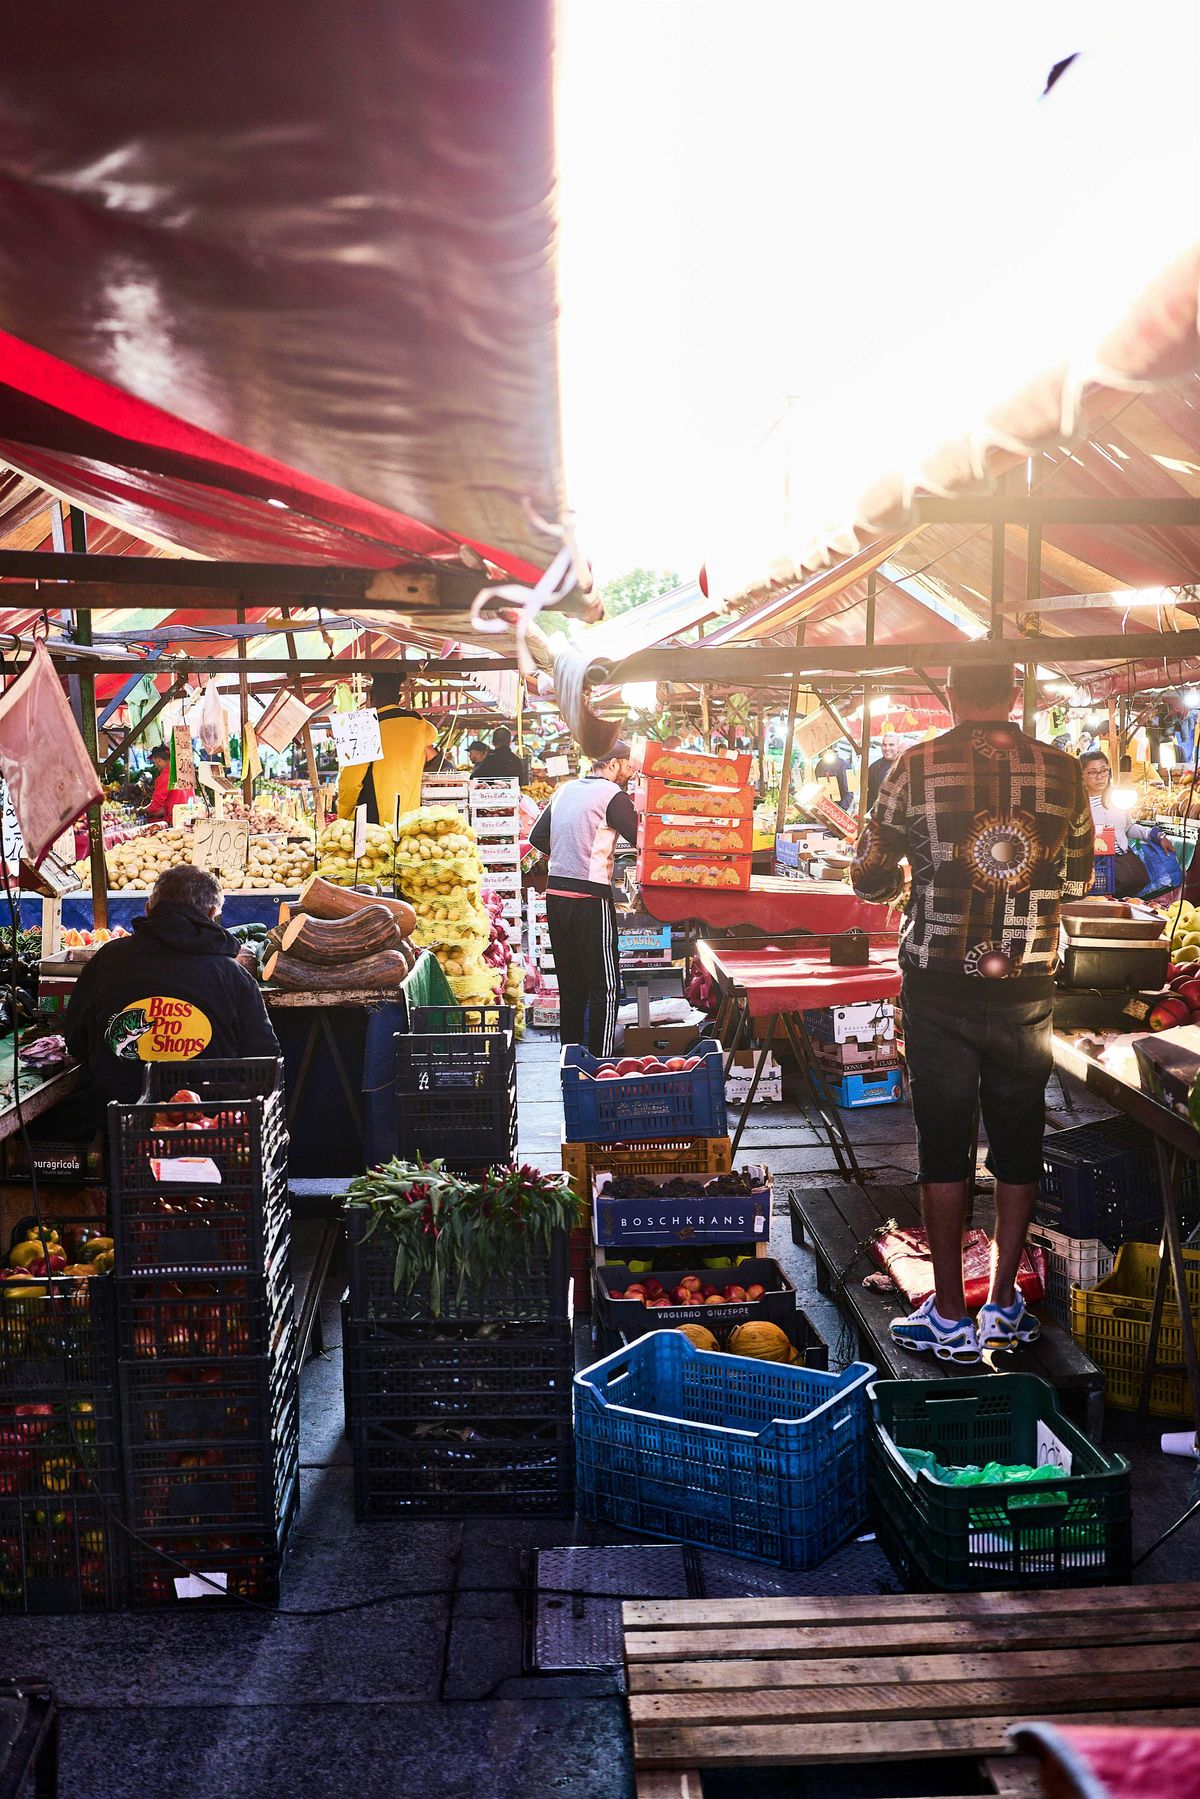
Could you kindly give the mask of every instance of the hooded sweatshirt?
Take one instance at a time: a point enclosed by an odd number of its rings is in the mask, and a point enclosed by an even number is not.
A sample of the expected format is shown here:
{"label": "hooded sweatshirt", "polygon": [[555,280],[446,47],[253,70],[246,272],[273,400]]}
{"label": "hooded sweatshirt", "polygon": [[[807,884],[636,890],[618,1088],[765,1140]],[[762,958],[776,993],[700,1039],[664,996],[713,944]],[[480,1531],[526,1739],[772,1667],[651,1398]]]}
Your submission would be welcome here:
{"label": "hooded sweatshirt", "polygon": [[[146,1062],[280,1055],[280,1048],[255,979],[234,961],[240,947],[236,938],[198,909],[165,902],[133,922],[132,935],[104,945],[82,969],[65,1015],[65,1034],[70,1053],[90,1071],[93,1086],[101,1099],[133,1103],[140,1097]],[[180,1068],[180,1086],[188,1086],[186,1068]]]}

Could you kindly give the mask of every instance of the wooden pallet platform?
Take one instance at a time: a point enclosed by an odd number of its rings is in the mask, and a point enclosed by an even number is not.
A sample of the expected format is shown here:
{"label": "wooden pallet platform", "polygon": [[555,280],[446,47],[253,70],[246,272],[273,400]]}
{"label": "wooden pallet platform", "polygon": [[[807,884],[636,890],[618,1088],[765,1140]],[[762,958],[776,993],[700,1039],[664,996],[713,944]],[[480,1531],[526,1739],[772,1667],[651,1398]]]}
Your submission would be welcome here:
{"label": "wooden pallet platform", "polygon": [[777,1766],[835,1767],[854,1763],[961,1759],[984,1764],[995,1794],[1016,1799],[1042,1791],[1031,1763],[1010,1754],[1009,1729],[1028,1719],[1200,1729],[1200,1582],[1147,1587],[1012,1593],[626,1602],[623,1608],[624,1644],[638,1799],[702,1799],[701,1770]]}
{"label": "wooden pallet platform", "polygon": [[[915,1355],[892,1344],[888,1324],[911,1309],[899,1291],[877,1292],[862,1286],[862,1279],[876,1269],[865,1247],[884,1221],[893,1218],[904,1228],[921,1225],[917,1189],[906,1186],[832,1184],[822,1188],[793,1190],[788,1199],[794,1240],[811,1248],[816,1258],[818,1289],[836,1299],[857,1334],[861,1357],[876,1366],[883,1378],[928,1380],[961,1377],[963,1369],[929,1355]],[[1040,1340],[995,1360],[1005,1372],[1026,1372],[1040,1376],[1055,1388],[1064,1414],[1098,1443],[1103,1431],[1104,1374],[1063,1329],[1042,1312]],[[990,1196],[978,1195],[972,1223],[990,1232],[995,1218]]]}

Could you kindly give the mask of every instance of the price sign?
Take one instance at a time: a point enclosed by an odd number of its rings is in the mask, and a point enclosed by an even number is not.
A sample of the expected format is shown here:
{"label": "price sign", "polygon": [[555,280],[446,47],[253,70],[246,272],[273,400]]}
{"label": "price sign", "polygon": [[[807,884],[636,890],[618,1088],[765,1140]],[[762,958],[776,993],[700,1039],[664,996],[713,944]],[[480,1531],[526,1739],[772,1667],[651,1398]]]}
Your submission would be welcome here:
{"label": "price sign", "polygon": [[353,857],[356,863],[364,857],[366,849],[367,809],[365,804],[358,806],[355,811],[353,845]]}
{"label": "price sign", "polygon": [[339,768],[382,760],[383,754],[377,709],[365,708],[352,712],[331,714],[329,721]]}
{"label": "price sign", "polygon": [[800,754],[810,759],[815,758],[843,735],[838,724],[821,711],[796,724],[794,736],[794,747]]}
{"label": "price sign", "polygon": [[0,790],[2,797],[0,804],[0,830],[2,834],[2,850],[4,861],[11,866],[16,866],[24,854],[24,840],[7,784],[0,779]]}
{"label": "price sign", "polygon": [[232,819],[227,820],[205,819],[194,826],[192,860],[195,866],[215,873],[244,874],[248,856],[249,825],[247,821]]}
{"label": "price sign", "polygon": [[283,689],[270,703],[260,719],[257,728],[258,740],[277,752],[283,752],[313,715],[310,711],[292,692]]}
{"label": "price sign", "polygon": [[190,728],[185,724],[179,724],[174,727],[172,735],[175,761],[176,778],[175,785],[181,789],[195,790],[197,783]]}
{"label": "price sign", "polygon": [[546,757],[545,766],[547,775],[552,778],[562,778],[570,775],[570,763],[568,757],[563,755]]}

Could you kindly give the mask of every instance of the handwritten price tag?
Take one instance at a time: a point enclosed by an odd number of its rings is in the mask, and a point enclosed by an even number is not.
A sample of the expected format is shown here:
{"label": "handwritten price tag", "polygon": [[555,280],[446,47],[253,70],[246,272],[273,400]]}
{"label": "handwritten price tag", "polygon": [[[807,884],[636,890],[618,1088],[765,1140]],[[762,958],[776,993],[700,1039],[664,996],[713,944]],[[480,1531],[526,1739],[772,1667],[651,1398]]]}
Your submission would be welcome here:
{"label": "handwritten price tag", "polygon": [[206,819],[196,825],[193,836],[192,862],[195,866],[215,873],[244,874],[248,856],[249,825],[245,820],[226,820]]}
{"label": "handwritten price tag", "polygon": [[195,790],[197,781],[190,728],[186,723],[174,726],[173,739],[176,775],[175,786],[180,789]]}
{"label": "handwritten price tag", "polygon": [[339,767],[358,765],[381,760],[383,755],[377,709],[367,708],[352,712],[331,714],[329,720]]}

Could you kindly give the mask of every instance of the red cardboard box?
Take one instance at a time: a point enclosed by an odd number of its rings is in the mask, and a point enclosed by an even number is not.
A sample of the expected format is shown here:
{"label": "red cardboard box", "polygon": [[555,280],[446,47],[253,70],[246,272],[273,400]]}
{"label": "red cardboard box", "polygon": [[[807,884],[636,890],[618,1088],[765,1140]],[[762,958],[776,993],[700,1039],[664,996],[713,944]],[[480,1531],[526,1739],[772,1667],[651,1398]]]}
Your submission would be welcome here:
{"label": "red cardboard box", "polygon": [[725,757],[701,752],[669,749],[659,741],[636,736],[632,745],[633,766],[648,775],[654,772],[660,779],[718,788],[734,788],[746,786],[750,776],[751,755],[747,752]]}
{"label": "red cardboard box", "polygon": [[737,856],[705,855],[664,855],[655,850],[645,850],[638,856],[637,877],[643,885],[658,885],[678,890],[747,891],[750,884],[752,858],[750,854]]}
{"label": "red cardboard box", "polygon": [[639,831],[639,848],[667,853],[689,853],[729,855],[750,853],[753,848],[754,826],[753,818],[700,820],[663,817],[649,812],[642,820]]}
{"label": "red cardboard box", "polygon": [[675,785],[653,776],[644,780],[634,792],[635,804],[640,812],[662,816],[726,820],[739,819],[752,819],[755,799],[753,788],[748,785],[736,790],[711,789]]}

